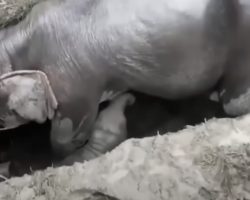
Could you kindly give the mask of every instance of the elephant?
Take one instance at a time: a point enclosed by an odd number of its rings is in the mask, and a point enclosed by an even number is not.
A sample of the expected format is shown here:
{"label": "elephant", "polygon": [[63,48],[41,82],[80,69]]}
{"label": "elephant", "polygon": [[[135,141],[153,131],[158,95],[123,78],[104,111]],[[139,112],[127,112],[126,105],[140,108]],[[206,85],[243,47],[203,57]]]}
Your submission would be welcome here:
{"label": "elephant", "polygon": [[[96,120],[89,139],[88,143],[84,146],[84,150],[82,149],[78,150],[71,156],[69,156],[65,159],[59,161],[55,159],[51,164],[55,167],[70,165],[75,162],[79,162],[91,160],[104,154],[110,151],[116,147],[124,141],[128,137],[127,126],[127,120],[125,116],[125,109],[129,106],[133,105],[136,99],[134,95],[130,93],[124,93],[117,96],[110,101],[109,105],[100,111]],[[17,161],[13,163],[8,161],[4,163],[0,164],[0,176],[8,178],[13,174],[24,174],[27,167],[30,171],[31,166],[22,166],[23,164],[22,160]],[[44,166],[46,160],[37,160],[36,163],[32,162],[29,164],[33,164],[38,167]],[[26,98],[24,107],[27,107],[28,102]],[[63,131],[67,133],[68,130],[66,126]],[[27,170],[26,173],[30,173]],[[42,100],[38,97],[37,99]],[[70,140],[72,138],[67,138]],[[28,156],[26,155],[24,159]],[[63,132],[60,134],[64,134]],[[67,141],[65,142],[71,142]]]}
{"label": "elephant", "polygon": [[[42,79],[37,71],[44,73],[49,81],[42,81],[47,91],[53,91],[53,95],[49,92],[44,92],[46,99],[42,102],[51,102],[44,107],[43,119],[48,118],[52,119],[51,138],[51,144],[56,155],[74,162],[74,159],[67,159],[67,157],[77,157],[84,152],[84,146],[89,139],[98,113],[98,106],[104,93],[110,93],[114,95],[131,89],[136,91],[166,99],[174,100],[188,98],[213,89],[218,91],[220,101],[227,114],[237,116],[249,113],[250,100],[248,96],[249,80],[249,48],[248,42],[249,28],[249,9],[250,4],[248,0],[125,0],[56,0],[38,3],[25,18],[17,24],[0,31],[0,75],[9,75],[24,70],[33,71],[33,79]],[[6,104],[5,86],[0,87],[0,101]],[[16,79],[16,85],[29,78],[29,75],[22,74],[20,78]],[[0,113],[1,123],[4,129],[6,113],[3,109]],[[20,116],[15,110],[11,110],[15,115]],[[56,112],[52,111],[56,106]]]}

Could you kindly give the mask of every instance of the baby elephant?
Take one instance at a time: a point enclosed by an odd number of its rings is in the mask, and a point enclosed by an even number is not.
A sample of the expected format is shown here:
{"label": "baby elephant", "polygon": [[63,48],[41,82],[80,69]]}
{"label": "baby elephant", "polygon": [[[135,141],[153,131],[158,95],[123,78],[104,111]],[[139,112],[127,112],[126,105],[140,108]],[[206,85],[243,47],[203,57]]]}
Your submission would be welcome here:
{"label": "baby elephant", "polygon": [[[124,115],[125,108],[129,105],[132,105],[135,101],[135,97],[129,93],[125,93],[120,95],[113,99],[107,107],[100,112],[97,118],[88,143],[84,146],[83,151],[78,149],[75,153],[63,160],[54,164],[54,166],[70,165],[75,162],[79,161],[80,162],[88,160],[93,159],[113,149],[121,143],[127,138],[127,126],[126,119]],[[12,176],[9,168],[11,165],[11,171],[12,171],[19,175],[30,172],[30,169],[41,169],[43,165],[44,160],[36,160],[33,164],[33,162],[29,160],[30,166],[27,165],[27,160],[19,160],[13,163],[7,162],[0,165],[0,175],[7,177]],[[64,138],[66,141],[67,143],[67,138]],[[67,129],[64,130],[67,131]]]}

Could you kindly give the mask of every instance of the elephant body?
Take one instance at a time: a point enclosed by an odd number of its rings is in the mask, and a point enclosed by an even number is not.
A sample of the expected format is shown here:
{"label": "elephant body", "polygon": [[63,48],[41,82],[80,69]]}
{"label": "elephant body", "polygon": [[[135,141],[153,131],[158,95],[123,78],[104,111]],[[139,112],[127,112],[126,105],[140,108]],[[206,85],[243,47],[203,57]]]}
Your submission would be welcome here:
{"label": "elephant body", "polygon": [[[58,111],[52,123],[51,142],[56,152],[66,155],[74,151],[76,147],[82,146],[90,136],[89,134],[97,115],[99,102],[104,91],[110,91],[114,93],[130,89],[151,95],[173,100],[194,96],[213,88],[220,82],[219,90],[222,103],[228,103],[235,94],[231,76],[237,71],[237,66],[233,70],[228,64],[236,45],[241,43],[239,34],[245,31],[242,18],[248,14],[248,9],[242,9],[248,5],[247,0],[145,0],[57,0],[38,4],[25,19],[18,24],[0,32],[0,54],[1,74],[13,71],[24,70],[39,70],[46,74],[58,102]],[[242,68],[250,71],[247,61],[243,61]],[[67,135],[60,134],[63,130],[69,130]],[[238,59],[234,58],[233,62],[238,64]],[[232,114],[238,114],[236,108]],[[243,72],[244,78],[249,76]],[[243,87],[248,88],[247,83]],[[247,41],[241,45],[246,45]],[[247,91],[243,89],[241,93]]]}

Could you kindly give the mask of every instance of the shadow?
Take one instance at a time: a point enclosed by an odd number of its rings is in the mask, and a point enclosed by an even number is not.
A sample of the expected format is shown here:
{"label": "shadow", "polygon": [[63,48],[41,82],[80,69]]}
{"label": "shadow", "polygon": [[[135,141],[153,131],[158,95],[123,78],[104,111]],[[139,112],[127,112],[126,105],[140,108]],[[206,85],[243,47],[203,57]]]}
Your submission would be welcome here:
{"label": "shadow", "polygon": [[206,95],[197,96],[192,98],[181,100],[173,101],[162,99],[136,92],[132,92],[136,97],[136,101],[134,105],[127,107],[126,111],[128,134],[128,138],[139,138],[156,135],[157,133],[162,134],[169,132],[175,132],[185,128],[186,125],[196,125],[214,117],[219,118],[225,117],[229,117],[224,111],[222,105],[219,103],[208,99]]}

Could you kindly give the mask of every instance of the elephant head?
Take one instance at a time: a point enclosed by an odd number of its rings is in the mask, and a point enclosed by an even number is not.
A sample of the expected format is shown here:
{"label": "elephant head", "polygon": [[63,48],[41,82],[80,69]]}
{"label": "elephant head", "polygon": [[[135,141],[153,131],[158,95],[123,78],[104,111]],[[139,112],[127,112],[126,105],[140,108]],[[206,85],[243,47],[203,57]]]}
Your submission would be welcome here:
{"label": "elephant head", "polygon": [[12,129],[29,122],[34,121],[38,123],[43,123],[48,119],[52,119],[55,113],[58,104],[54,94],[51,88],[48,80],[46,75],[42,71],[26,70],[21,70],[10,72],[5,74],[0,77],[0,122],[1,130]]}

